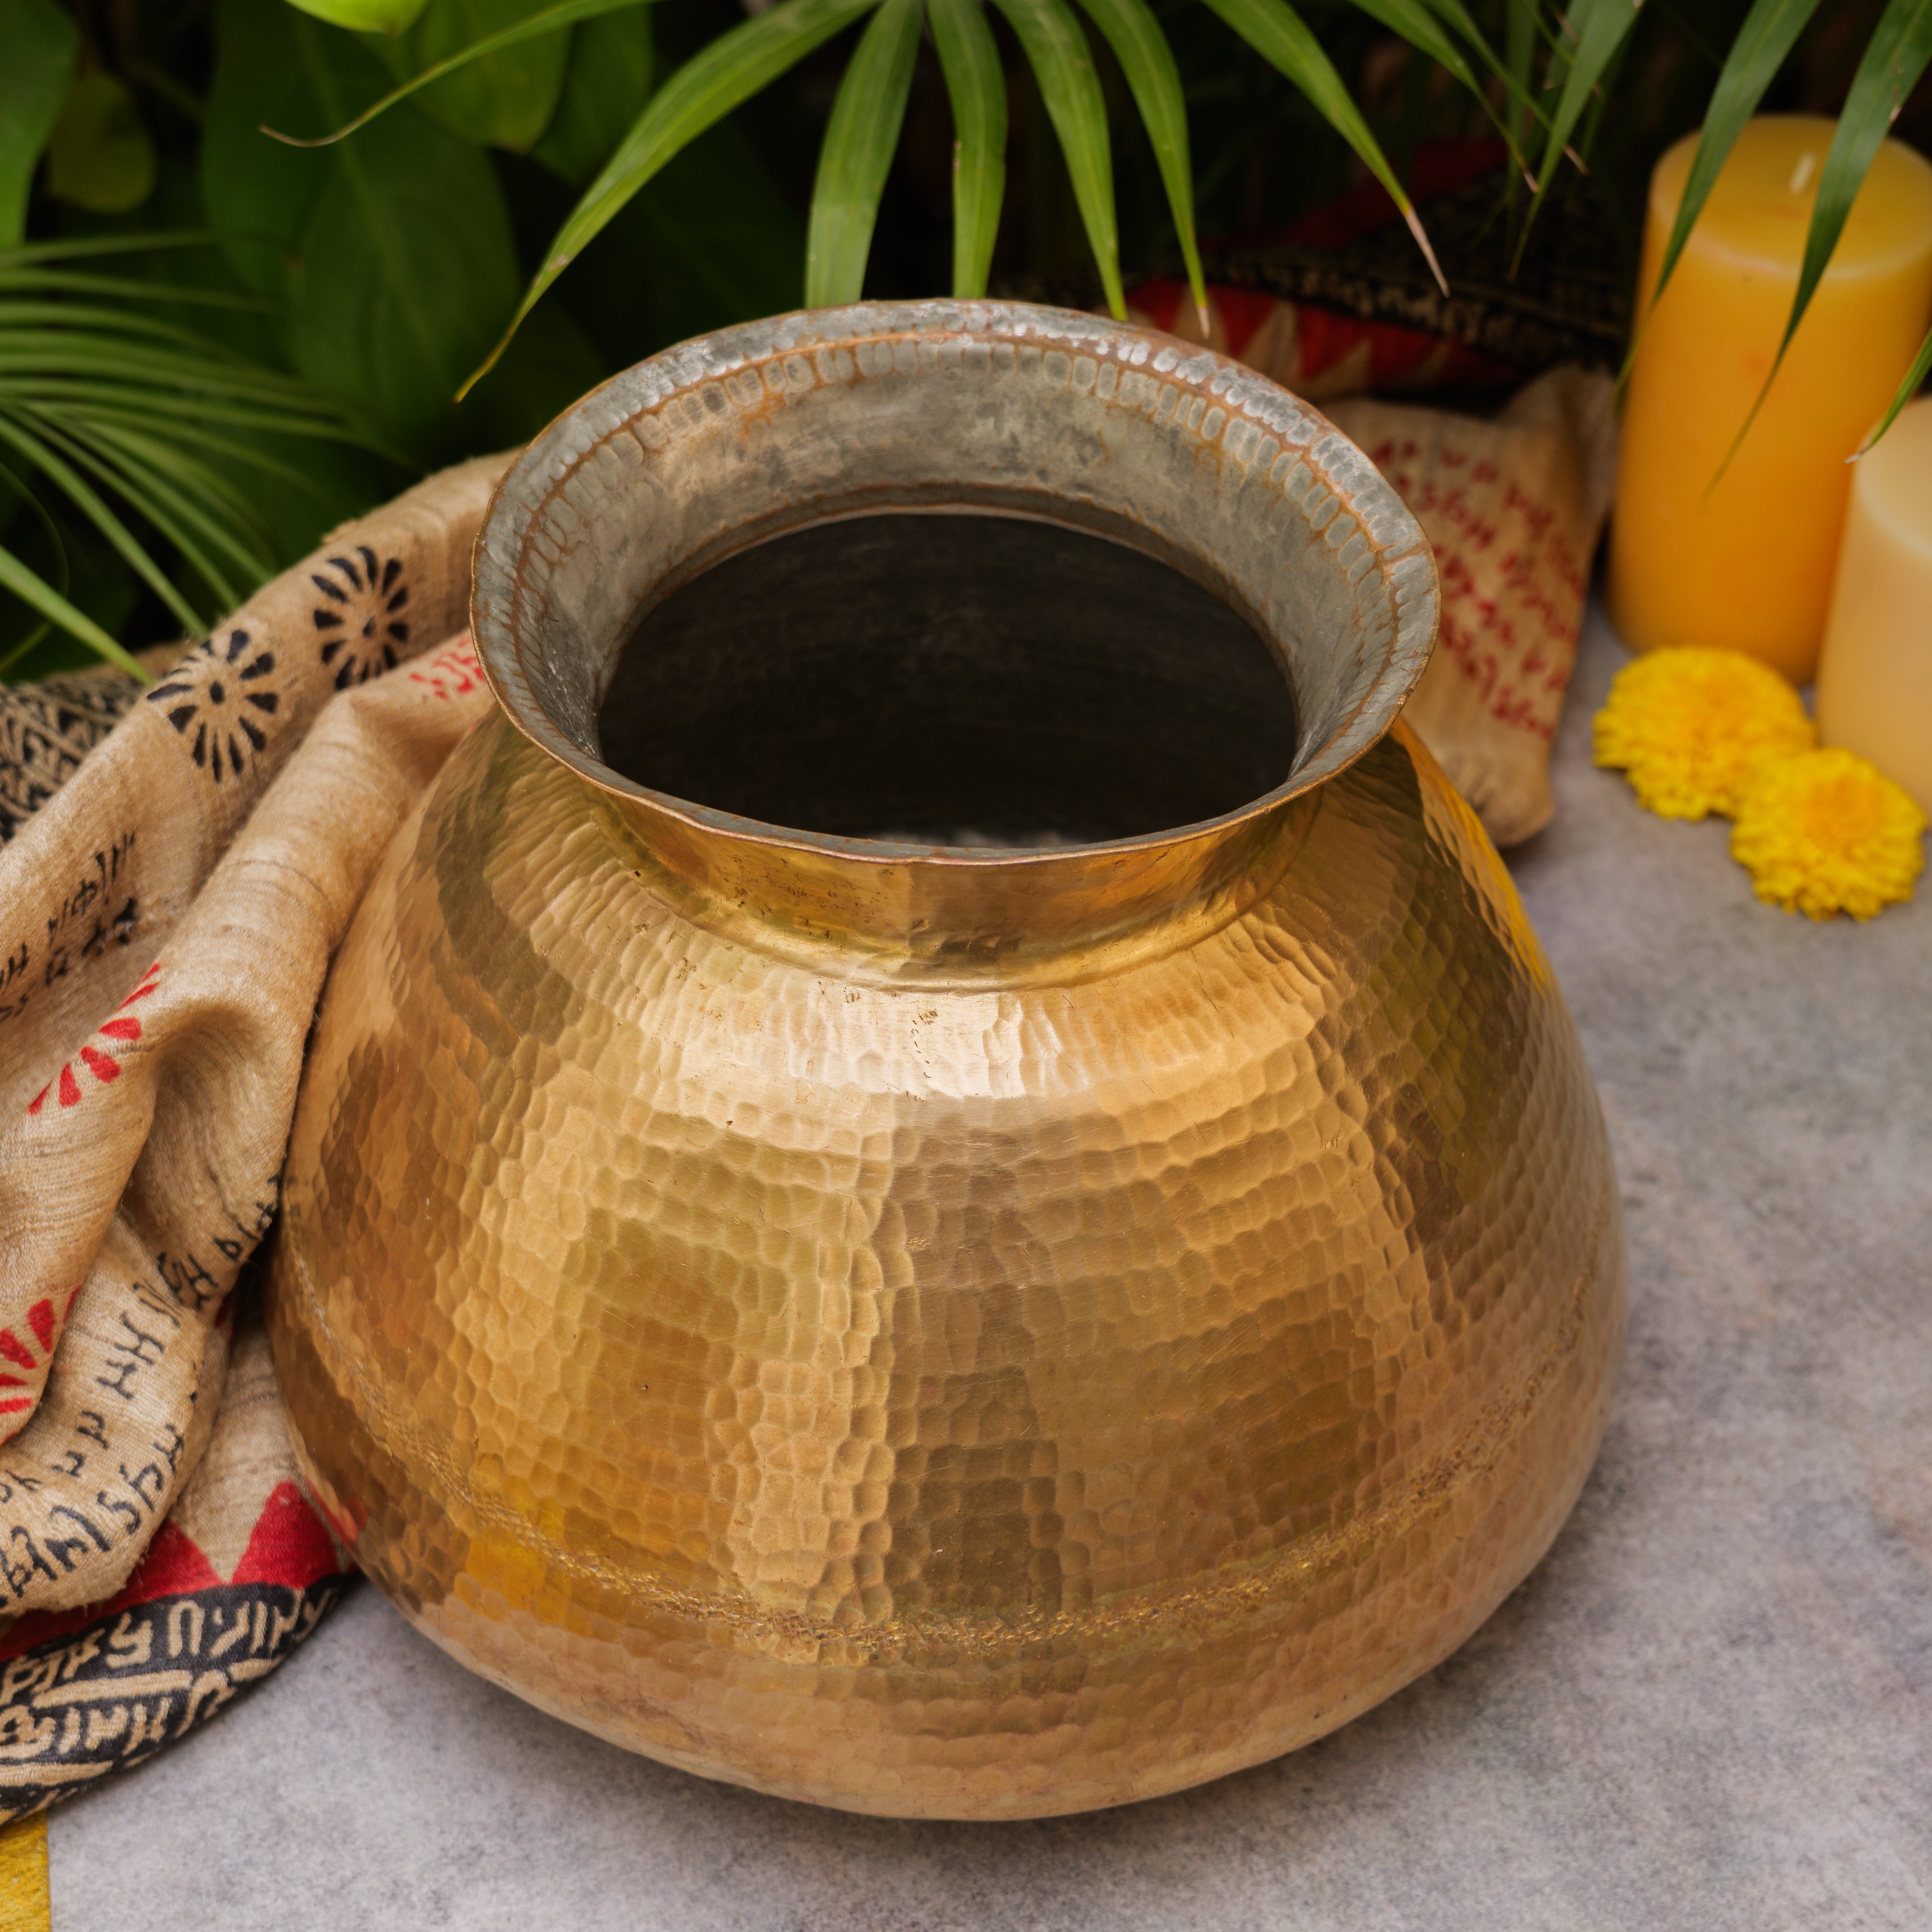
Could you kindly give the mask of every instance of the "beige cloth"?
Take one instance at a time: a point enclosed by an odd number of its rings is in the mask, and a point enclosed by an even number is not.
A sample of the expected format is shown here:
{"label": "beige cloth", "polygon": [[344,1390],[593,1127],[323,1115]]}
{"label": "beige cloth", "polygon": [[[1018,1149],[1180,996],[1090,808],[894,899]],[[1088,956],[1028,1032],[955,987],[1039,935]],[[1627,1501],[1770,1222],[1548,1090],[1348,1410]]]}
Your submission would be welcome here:
{"label": "beige cloth", "polygon": [[1500,847],[1514,844],[1543,829],[1554,812],[1548,772],[1556,730],[1575,658],[1594,552],[1610,506],[1616,458],[1612,384],[1609,376],[1565,367],[1530,383],[1492,420],[1360,397],[1325,404],[1329,417],[1374,460],[1420,522],[1436,552],[1442,596],[1437,650],[1404,712]]}
{"label": "beige cloth", "polygon": [[464,622],[472,545],[504,458],[446,471],[352,526],[273,583],[166,675],[0,855],[0,1616],[82,1605],[116,1594],[196,1468],[214,1418],[226,1358],[214,1327],[230,1289],[271,1221],[304,1042],[329,956],[394,827],[453,745],[490,701],[466,640],[408,662]]}

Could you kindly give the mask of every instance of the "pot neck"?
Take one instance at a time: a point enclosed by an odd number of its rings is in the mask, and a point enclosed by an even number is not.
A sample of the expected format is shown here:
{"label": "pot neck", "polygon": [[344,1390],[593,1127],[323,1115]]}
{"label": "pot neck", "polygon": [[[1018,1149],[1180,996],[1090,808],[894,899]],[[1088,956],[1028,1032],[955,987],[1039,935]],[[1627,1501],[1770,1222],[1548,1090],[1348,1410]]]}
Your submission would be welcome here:
{"label": "pot neck", "polygon": [[[1238,917],[1292,861],[1325,783],[1386,732],[1433,647],[1438,609],[1433,562],[1419,526],[1365,458],[1318,413],[1242,365],[1148,331],[1069,312],[996,302],[860,305],[748,324],[666,351],[584,397],[532,444],[500,484],[476,548],[472,628],[486,676],[514,727],[577,778],[642,875],[690,918],[838,972],[931,986],[1104,972]],[[1238,615],[1272,656],[1292,694],[1295,734],[1292,766],[1278,786],[1238,809],[1166,831],[1049,851],[922,846],[814,835],[722,812],[632,782],[604,762],[598,715],[627,644],[674,590],[737,553],[842,518],[958,509],[1054,523],[1109,538],[1188,576]],[[1200,640],[1181,634],[1173,644],[1187,664]]]}
{"label": "pot neck", "polygon": [[756,824],[641,792],[620,782],[591,788],[595,811],[641,877],[683,916],[721,935],[835,976],[878,983],[956,990],[1103,976],[1195,943],[1238,917],[1276,882],[1303,842],[1319,801],[1317,791],[1264,802],[1244,814],[1148,837],[1044,851],[935,847],[822,836]]}

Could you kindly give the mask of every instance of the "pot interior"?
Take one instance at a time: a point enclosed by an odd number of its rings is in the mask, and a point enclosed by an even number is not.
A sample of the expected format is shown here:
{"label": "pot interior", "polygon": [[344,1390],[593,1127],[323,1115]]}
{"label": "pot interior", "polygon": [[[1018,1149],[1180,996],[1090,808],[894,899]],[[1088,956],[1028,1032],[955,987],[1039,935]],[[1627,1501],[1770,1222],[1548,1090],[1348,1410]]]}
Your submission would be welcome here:
{"label": "pot interior", "polygon": [[599,751],[606,765],[640,785],[712,809],[810,833],[954,845],[1047,846],[1132,838],[1230,813],[1284,782],[1294,765],[1296,718],[1288,678],[1268,644],[1234,609],[1158,558],[1082,530],[1023,517],[962,511],[856,515],[795,530],[734,554],[676,587],[646,613],[626,645],[596,716]]}

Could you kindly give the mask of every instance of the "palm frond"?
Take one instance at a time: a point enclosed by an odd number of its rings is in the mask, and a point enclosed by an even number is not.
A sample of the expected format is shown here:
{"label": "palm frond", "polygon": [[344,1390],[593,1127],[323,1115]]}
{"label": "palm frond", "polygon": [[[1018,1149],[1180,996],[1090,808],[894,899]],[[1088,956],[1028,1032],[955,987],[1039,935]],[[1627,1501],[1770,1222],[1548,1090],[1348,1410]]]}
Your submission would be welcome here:
{"label": "palm frond", "polygon": [[1085,35],[1065,0],[995,0],[1019,41],[1036,79],[1062,152],[1110,311],[1118,319],[1126,313],[1120,274],[1110,142],[1105,102]]}
{"label": "palm frond", "polygon": [[844,76],[822,146],[808,220],[804,302],[808,308],[830,307],[859,299],[879,204],[905,114],[923,15],[923,0],[884,0],[865,31]]}
{"label": "palm frond", "polygon": [[[46,516],[34,480],[72,506],[186,629],[204,629],[213,610],[200,608],[129,522],[126,512],[169,544],[216,605],[236,603],[277,566],[274,545],[258,508],[227,471],[235,466],[303,482],[293,466],[248,442],[250,434],[372,446],[334,405],[296,377],[255,364],[176,322],[146,312],[146,305],[207,298],[208,307],[259,308],[256,299],[79,270],[62,265],[89,257],[208,245],[206,236],[130,236],[0,251],[0,440],[27,472],[26,499]],[[67,596],[9,551],[0,584],[51,622],[126,668],[139,665]]]}
{"label": "palm frond", "polygon": [[782,0],[780,4],[724,33],[674,73],[646,105],[624,140],[554,238],[544,262],[494,351],[458,392],[460,400],[500,358],[522,321],[570,262],[669,161],[712,125],[868,10],[877,0]]}
{"label": "palm frond", "polygon": [[980,0],[928,0],[927,14],[953,115],[956,136],[952,188],[954,235],[952,284],[954,296],[971,299],[986,293],[1004,192],[1006,128],[1006,85],[995,42]]}

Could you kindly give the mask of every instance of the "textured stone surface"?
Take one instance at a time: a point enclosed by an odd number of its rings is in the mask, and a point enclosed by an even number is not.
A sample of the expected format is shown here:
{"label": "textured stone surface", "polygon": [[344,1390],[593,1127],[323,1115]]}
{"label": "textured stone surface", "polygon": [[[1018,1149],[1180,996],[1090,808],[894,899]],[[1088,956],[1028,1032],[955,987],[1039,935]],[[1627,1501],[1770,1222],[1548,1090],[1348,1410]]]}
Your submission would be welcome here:
{"label": "textured stone surface", "polygon": [[1557,766],[1558,818],[1514,868],[1578,1021],[1612,1121],[1632,1246],[1630,1346],[1604,1456],[1568,1527],[1529,1580],[1448,1664],[1306,1751],[1186,1794],[1090,1817],[993,1826],[888,1823],[814,1810],[700,1781],[598,1744],[460,1671],[365,1589],[273,1683],[178,1751],[57,1813],[50,1832],[56,1927],[256,1926],[710,1928],[1919,1928],[1932,1921],[1932,1275],[1924,1253],[1932,1216],[1932,899],[1860,928],[1816,928],[1756,906],[1717,827],[1666,825],[1639,813],[1619,780],[1587,766],[1588,718],[1619,657],[1600,624],[1590,632]]}

